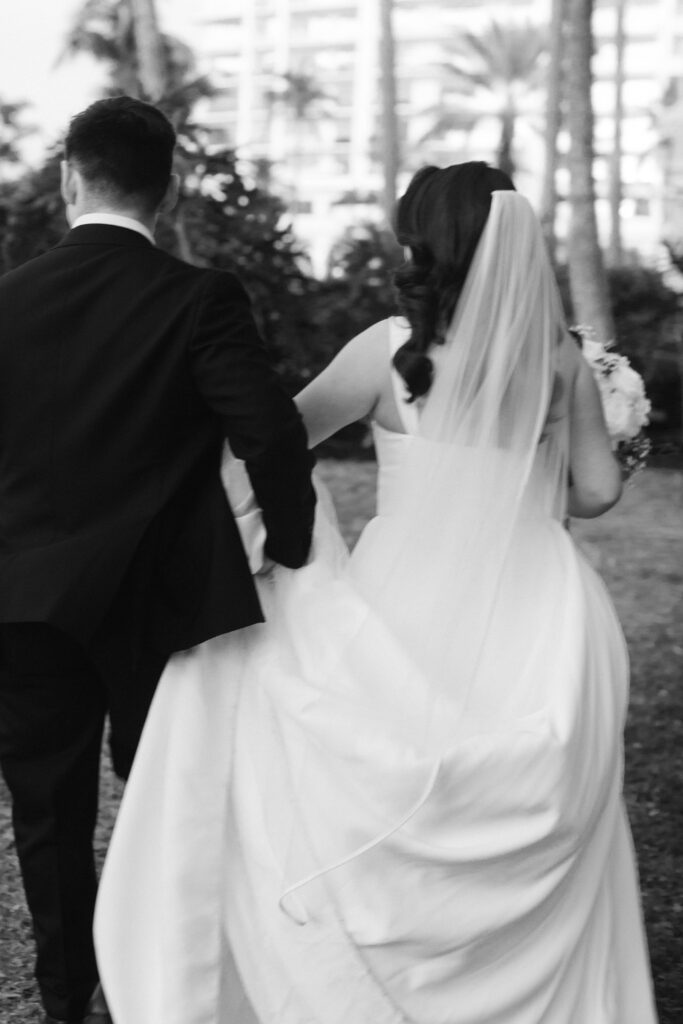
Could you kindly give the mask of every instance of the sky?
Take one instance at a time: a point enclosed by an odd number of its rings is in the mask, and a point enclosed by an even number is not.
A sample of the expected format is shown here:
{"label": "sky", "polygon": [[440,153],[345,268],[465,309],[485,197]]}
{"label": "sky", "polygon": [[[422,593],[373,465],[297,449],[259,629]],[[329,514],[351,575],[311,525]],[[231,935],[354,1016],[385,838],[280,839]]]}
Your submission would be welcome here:
{"label": "sky", "polygon": [[[28,160],[38,159],[47,144],[57,138],[71,116],[97,98],[99,89],[106,77],[103,68],[88,58],[70,59],[55,67],[69,27],[83,0],[0,0],[0,97],[5,101],[27,100],[31,105],[23,119],[39,128],[37,134],[26,142],[25,150]],[[189,29],[187,16],[182,13],[183,0],[157,0],[161,28],[187,38]]]}

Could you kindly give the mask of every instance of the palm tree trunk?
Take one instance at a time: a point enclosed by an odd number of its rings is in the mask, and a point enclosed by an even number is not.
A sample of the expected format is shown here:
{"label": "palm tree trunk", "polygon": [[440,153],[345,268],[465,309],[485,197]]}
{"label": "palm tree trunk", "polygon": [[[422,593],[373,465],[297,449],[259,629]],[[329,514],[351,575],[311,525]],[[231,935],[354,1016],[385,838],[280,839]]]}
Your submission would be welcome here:
{"label": "palm tree trunk", "polygon": [[384,187],[383,192],[383,205],[386,218],[391,223],[397,196],[397,181],[399,165],[399,153],[396,108],[395,48],[392,19],[393,9],[393,0],[380,0],[381,33],[380,37],[382,116],[382,158]]}
{"label": "palm tree trunk", "polygon": [[138,57],[140,82],[146,98],[154,103],[158,101],[165,95],[168,78],[166,56],[162,37],[159,28],[157,14],[154,0],[129,0],[133,19],[133,26]]}
{"label": "palm tree trunk", "polygon": [[616,57],[614,86],[615,90],[614,123],[614,140],[610,163],[610,200],[611,228],[609,252],[609,261],[612,266],[619,266],[623,260],[620,211],[623,193],[621,170],[622,147],[623,95],[625,34],[624,27],[626,0],[615,0],[615,51]]}
{"label": "palm tree trunk", "polygon": [[557,139],[560,130],[563,68],[563,40],[565,16],[565,0],[551,0],[551,15],[549,49],[549,63],[546,87],[545,154],[544,175],[540,218],[549,253],[554,264],[556,260],[556,242],[555,227],[557,203],[558,199],[556,181],[558,162]]}
{"label": "palm tree trunk", "polygon": [[513,179],[516,169],[513,156],[513,149],[515,122],[515,115],[514,106],[511,105],[502,112],[500,127],[500,136],[497,150],[496,159],[497,167]]}
{"label": "palm tree trunk", "polygon": [[[134,38],[138,61],[140,85],[145,99],[152,102],[159,102],[167,94],[169,78],[167,57],[162,35],[159,28],[155,0],[129,0],[133,21]],[[180,256],[187,262],[195,263],[185,226],[183,206],[179,204],[175,212],[173,225]]]}
{"label": "palm tree trunk", "polygon": [[196,265],[200,265],[200,261],[195,256],[190,243],[186,226],[184,204],[180,202],[176,209],[173,221],[173,227],[178,247],[178,254],[180,259],[190,264]]}
{"label": "palm tree trunk", "polygon": [[593,0],[567,0],[567,42],[568,74],[567,78],[568,118],[571,139],[570,158],[571,187],[570,191],[571,219],[569,238],[569,277],[575,320],[594,327],[599,340],[605,342],[614,338],[614,326],[604,265],[598,237],[595,209],[593,126],[591,57],[593,47],[592,24]]}

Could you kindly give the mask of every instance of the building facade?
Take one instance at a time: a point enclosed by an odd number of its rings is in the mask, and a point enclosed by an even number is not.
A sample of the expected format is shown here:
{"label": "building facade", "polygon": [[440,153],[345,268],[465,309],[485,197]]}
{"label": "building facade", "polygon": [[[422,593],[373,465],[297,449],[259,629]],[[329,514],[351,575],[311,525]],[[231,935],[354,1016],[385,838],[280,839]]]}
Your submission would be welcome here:
{"label": "building facade", "polygon": [[[241,158],[257,165],[288,203],[298,231],[309,244],[316,269],[322,272],[330,245],[349,224],[381,218],[382,149],[380,41],[380,0],[194,0],[193,42],[218,90],[200,113],[217,141],[235,146]],[[463,80],[450,69],[472,67],[476,57],[465,35],[481,36],[492,23],[522,25],[532,32],[547,30],[550,0],[394,0],[393,15],[401,187],[416,168],[428,162],[443,165],[465,159],[496,159],[501,91],[477,86],[463,91]],[[648,256],[671,225],[671,211],[683,193],[681,174],[681,102],[665,102],[683,83],[683,0],[625,0],[625,29],[622,137],[622,221],[625,247]],[[608,170],[614,143],[616,0],[597,0],[594,24],[596,43],[594,96],[598,214],[603,232],[609,232]],[[543,163],[543,65],[540,57],[537,72],[525,85],[515,84],[514,100],[520,113],[515,126],[514,154],[517,186],[535,201],[539,197]],[[567,194],[567,173],[562,168],[557,176],[561,194]],[[567,217],[561,210],[560,231]]]}

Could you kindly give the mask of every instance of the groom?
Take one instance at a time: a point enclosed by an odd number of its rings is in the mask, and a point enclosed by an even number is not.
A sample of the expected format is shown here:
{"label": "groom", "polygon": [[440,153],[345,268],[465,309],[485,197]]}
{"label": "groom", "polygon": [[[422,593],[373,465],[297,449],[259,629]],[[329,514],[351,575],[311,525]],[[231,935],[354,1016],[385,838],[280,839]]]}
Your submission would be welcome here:
{"label": "groom", "polygon": [[15,839],[37,944],[36,974],[48,1022],[107,1022],[106,1005],[96,999],[97,973],[91,935],[96,883],[92,844],[97,808],[99,755],[105,714],[110,718],[112,755],[117,775],[127,777],[152,694],[169,654],[263,619],[238,530],[220,483],[219,464],[224,438],[246,466],[266,526],[266,556],[293,569],[304,564],[309,551],[315,502],[306,434],[297,410],[278,382],[255,326],[246,292],[234,275],[190,266],[155,248],[153,231],[158,212],[174,201],[177,185],[171,169],[175,137],[170,123],[156,108],[129,97],[98,101],[72,120],[66,140],[61,188],[71,229],[59,246],[0,278],[0,764],[13,801]]}

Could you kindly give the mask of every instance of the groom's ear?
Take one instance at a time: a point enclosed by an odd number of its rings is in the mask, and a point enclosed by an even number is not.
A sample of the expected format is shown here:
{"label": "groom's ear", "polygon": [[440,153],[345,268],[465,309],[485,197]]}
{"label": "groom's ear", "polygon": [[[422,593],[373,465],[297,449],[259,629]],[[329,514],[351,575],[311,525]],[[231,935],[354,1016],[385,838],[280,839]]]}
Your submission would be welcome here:
{"label": "groom's ear", "polygon": [[173,173],[170,178],[166,192],[159,207],[158,213],[160,214],[171,211],[175,206],[177,202],[179,193],[180,183],[179,174]]}
{"label": "groom's ear", "polygon": [[73,207],[77,201],[78,189],[74,167],[66,160],[62,160],[60,165],[61,171],[61,195],[67,209],[67,218],[69,214],[69,209]]}

